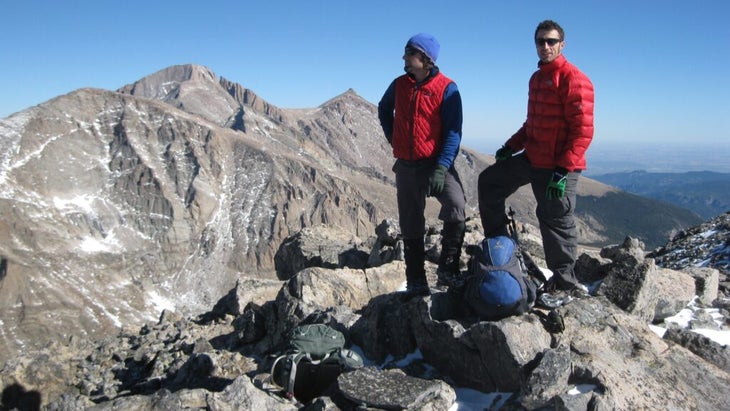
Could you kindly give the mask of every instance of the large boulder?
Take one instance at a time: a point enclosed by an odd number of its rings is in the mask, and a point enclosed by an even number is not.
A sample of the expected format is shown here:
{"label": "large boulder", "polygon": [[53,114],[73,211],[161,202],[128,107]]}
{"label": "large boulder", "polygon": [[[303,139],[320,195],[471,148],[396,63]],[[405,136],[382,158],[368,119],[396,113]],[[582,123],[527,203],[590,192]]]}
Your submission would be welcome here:
{"label": "large boulder", "polygon": [[663,337],[665,340],[674,342],[688,349],[695,354],[707,361],[715,365],[726,372],[730,373],[730,346],[723,346],[703,335],[693,331],[671,326],[665,333]]}
{"label": "large boulder", "polygon": [[704,306],[712,306],[712,303],[718,298],[718,294],[720,271],[714,268],[706,267],[688,267],[681,270],[695,279],[695,292],[698,298],[698,303]]}
{"label": "large boulder", "polygon": [[311,267],[340,268],[338,267],[365,268],[367,262],[369,249],[365,252],[362,248],[368,248],[363,241],[347,230],[329,225],[320,225],[304,228],[292,236],[285,239],[275,254],[274,259],[278,279],[285,280],[290,278],[303,269]]}
{"label": "large boulder", "polygon": [[456,398],[453,388],[441,380],[429,380],[408,376],[403,371],[395,369],[387,370],[381,370],[374,367],[366,367],[342,375],[337,379],[338,389],[347,399],[356,404],[364,404],[372,408],[388,410],[411,410],[436,411],[449,409],[453,404]]}
{"label": "large boulder", "polygon": [[653,319],[655,323],[663,321],[666,318],[674,315],[687,306],[694,298],[696,294],[695,291],[695,278],[684,272],[667,269],[657,268],[657,286],[661,290],[658,294],[658,297]]}
{"label": "large boulder", "polygon": [[619,261],[614,263],[609,266],[608,274],[598,290],[599,294],[605,295],[612,304],[646,322],[652,321],[655,315],[655,311],[659,300],[659,271],[653,260],[649,259],[634,265]]}

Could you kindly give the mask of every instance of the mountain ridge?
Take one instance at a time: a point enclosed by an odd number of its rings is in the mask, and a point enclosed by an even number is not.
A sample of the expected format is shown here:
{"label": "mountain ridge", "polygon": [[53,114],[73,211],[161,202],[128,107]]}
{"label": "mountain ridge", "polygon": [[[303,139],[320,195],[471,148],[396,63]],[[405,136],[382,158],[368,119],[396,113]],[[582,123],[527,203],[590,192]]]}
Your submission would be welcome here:
{"label": "mountain ridge", "polygon": [[635,194],[673,204],[691,210],[703,218],[711,218],[730,210],[730,173],[723,173],[711,171],[693,171],[678,173],[670,173],[650,172],[643,170],[633,170],[635,171],[609,173],[591,176],[597,180]]}

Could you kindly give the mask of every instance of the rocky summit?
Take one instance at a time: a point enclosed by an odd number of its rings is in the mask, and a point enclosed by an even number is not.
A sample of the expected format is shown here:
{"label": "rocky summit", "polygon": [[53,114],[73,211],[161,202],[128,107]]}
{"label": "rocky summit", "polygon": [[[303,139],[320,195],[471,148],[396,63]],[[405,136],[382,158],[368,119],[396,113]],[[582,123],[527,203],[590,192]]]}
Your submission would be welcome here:
{"label": "rocky summit", "polygon": [[[282,270],[297,272],[286,280],[241,280],[204,314],[188,318],[168,312],[135,331],[127,330],[95,342],[74,337],[10,359],[1,370],[3,409],[94,410],[264,409],[269,410],[447,410],[455,404],[457,387],[489,393],[499,393],[501,410],[724,409],[730,408],[730,350],[694,332],[701,328],[728,329],[728,313],[717,293],[718,278],[729,274],[710,265],[688,271],[663,268],[646,255],[642,242],[628,237],[623,243],[580,255],[579,278],[592,292],[554,310],[535,308],[525,314],[496,321],[481,321],[464,309],[462,299],[451,289],[431,288],[431,295],[404,303],[397,296],[405,274],[397,223],[382,221],[369,253],[356,253],[346,261],[375,264],[367,269],[335,266],[329,256],[363,246],[341,242],[343,231],[323,226],[297,233],[282,244],[290,256]],[[345,334],[347,346],[363,355],[365,366],[341,373],[330,386],[305,402],[286,396],[270,377],[273,359],[286,348],[287,337],[295,325],[324,323]],[[663,321],[692,302],[696,310],[714,309],[722,314],[687,329]],[[433,226],[428,239],[429,254],[438,256],[437,226]],[[467,243],[481,239],[478,225],[472,219],[467,226]],[[430,283],[435,284],[435,257],[426,262]],[[532,243],[531,226],[521,225],[524,243]],[[649,328],[651,324],[669,327],[663,338]],[[328,252],[319,259],[312,258],[315,243]]]}

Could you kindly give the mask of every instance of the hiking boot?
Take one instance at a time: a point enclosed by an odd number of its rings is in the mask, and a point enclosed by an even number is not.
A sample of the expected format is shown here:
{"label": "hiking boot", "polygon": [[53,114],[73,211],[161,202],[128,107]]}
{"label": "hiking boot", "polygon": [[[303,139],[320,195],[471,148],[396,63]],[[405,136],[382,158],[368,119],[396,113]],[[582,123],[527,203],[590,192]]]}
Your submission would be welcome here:
{"label": "hiking boot", "polygon": [[460,260],[465,230],[465,224],[462,220],[457,222],[444,222],[443,228],[441,232],[441,244],[442,248],[439,258],[437,272],[437,286],[447,287],[458,282],[461,276],[460,269]]}
{"label": "hiking boot", "polygon": [[573,288],[566,290],[555,287],[555,283],[548,281],[543,290],[537,297],[536,305],[544,308],[553,309],[567,304],[574,300],[589,296],[587,289],[581,284],[576,284]]}
{"label": "hiking boot", "polygon": [[449,286],[461,277],[460,266],[460,261],[456,258],[460,257],[453,255],[445,255],[445,251],[443,251],[436,271],[437,279],[437,286],[444,287]]}
{"label": "hiking boot", "polygon": [[571,302],[573,298],[568,290],[556,290],[552,292],[545,292],[540,294],[537,298],[536,305],[545,308],[551,309],[559,307],[567,304]]}
{"label": "hiking boot", "polygon": [[464,279],[461,272],[453,272],[445,270],[438,269],[436,273],[437,275],[437,287],[461,287],[464,283]]}
{"label": "hiking boot", "polygon": [[420,284],[414,285],[408,284],[405,291],[400,293],[399,297],[402,302],[407,302],[414,298],[420,297],[424,297],[430,295],[430,290],[428,284]]}
{"label": "hiking boot", "polygon": [[406,266],[406,290],[400,294],[401,301],[405,302],[415,297],[430,295],[430,291],[426,277],[424,265],[425,261],[424,241],[423,237],[413,239],[408,239],[404,240],[404,255]]}

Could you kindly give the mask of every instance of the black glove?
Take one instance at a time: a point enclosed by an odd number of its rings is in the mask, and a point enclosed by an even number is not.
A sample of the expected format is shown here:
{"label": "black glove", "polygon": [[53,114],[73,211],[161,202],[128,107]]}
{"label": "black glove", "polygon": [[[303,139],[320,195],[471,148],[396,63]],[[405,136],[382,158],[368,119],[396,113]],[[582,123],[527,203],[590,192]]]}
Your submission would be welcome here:
{"label": "black glove", "polygon": [[567,170],[563,168],[557,167],[554,171],[551,179],[547,186],[546,192],[546,196],[548,200],[559,199],[564,197],[565,193],[566,186],[567,180]]}
{"label": "black glove", "polygon": [[500,161],[505,160],[509,158],[514,154],[514,150],[513,150],[508,146],[506,144],[496,151],[495,155],[496,161]]}
{"label": "black glove", "polygon": [[428,196],[432,196],[437,197],[442,193],[444,186],[445,177],[447,170],[447,168],[439,164],[433,171],[429,179]]}

